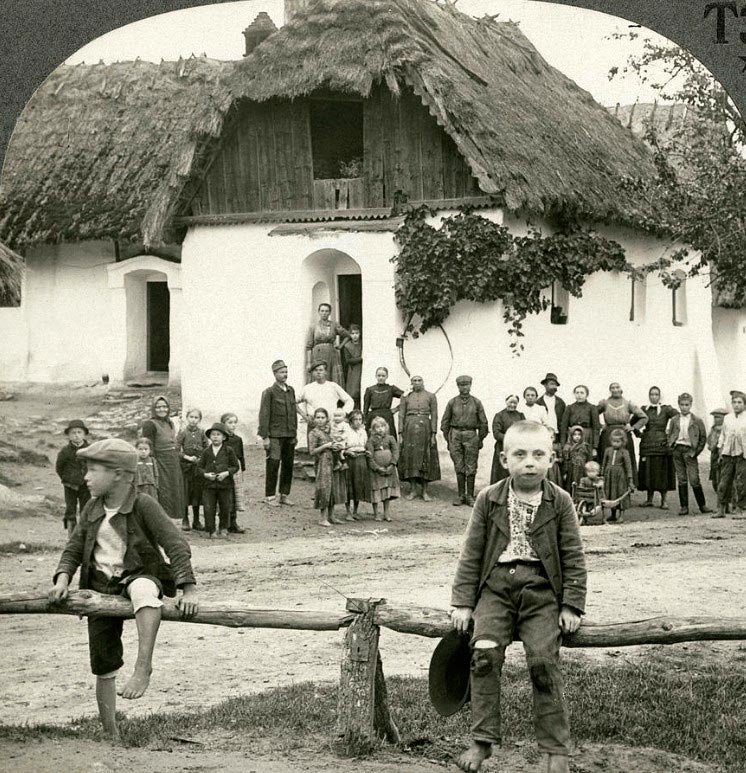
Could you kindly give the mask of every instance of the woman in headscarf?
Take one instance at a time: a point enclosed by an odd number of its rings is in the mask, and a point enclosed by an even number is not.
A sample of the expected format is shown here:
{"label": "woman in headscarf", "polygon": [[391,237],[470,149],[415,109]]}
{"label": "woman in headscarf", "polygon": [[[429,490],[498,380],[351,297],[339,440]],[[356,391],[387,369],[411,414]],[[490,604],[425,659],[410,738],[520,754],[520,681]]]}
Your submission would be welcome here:
{"label": "woman in headscarf", "polygon": [[660,492],[660,508],[667,511],[667,492],[675,490],[676,482],[673,458],[667,440],[667,426],[670,419],[677,415],[678,411],[671,406],[661,404],[661,391],[656,385],[649,389],[649,404],[641,408],[649,419],[641,431],[636,429],[636,434],[641,437],[639,453],[638,489],[647,493],[647,498],[642,507],[653,507],[654,492]]}
{"label": "woman in headscarf", "polygon": [[401,440],[401,452],[399,460],[399,474],[401,479],[410,482],[410,492],[406,498],[412,501],[419,494],[424,501],[432,501],[427,490],[428,482],[440,480],[441,475],[437,447],[438,412],[436,395],[424,390],[424,379],[420,376],[412,376],[411,381],[412,391],[401,398],[399,406],[399,433]]}
{"label": "woman in headscarf", "polygon": [[520,398],[516,395],[509,395],[505,401],[506,407],[495,414],[492,424],[492,431],[495,441],[491,472],[490,485],[508,477],[508,470],[500,463],[500,453],[503,449],[503,441],[505,434],[510,426],[518,421],[526,420],[524,414],[516,409]]}
{"label": "woman in headscarf", "polygon": [[634,486],[638,486],[638,475],[632,434],[634,430],[640,431],[648,421],[648,417],[642,409],[630,401],[623,397],[623,390],[618,382],[612,382],[609,386],[610,397],[601,400],[597,405],[599,417],[603,417],[604,425],[601,432],[597,459],[603,460],[605,449],[611,446],[611,436],[614,430],[618,429],[624,431],[626,439],[625,447],[629,453],[632,465]]}
{"label": "woman in headscarf", "polygon": [[153,448],[153,454],[158,470],[158,500],[168,516],[174,519],[183,519],[185,515],[185,492],[176,440],[176,428],[170,417],[170,404],[165,396],[160,395],[153,400],[150,419],[143,422],[139,433],[150,440]]}
{"label": "woman in headscarf", "polygon": [[[341,360],[340,349],[343,344],[350,336],[348,331],[336,323],[331,317],[331,305],[327,303],[321,303],[318,308],[319,317],[315,324],[309,327],[306,342],[306,368],[309,373],[312,364],[322,362],[326,364],[327,379],[343,387],[345,383]],[[338,336],[341,340],[338,344],[337,340]]]}

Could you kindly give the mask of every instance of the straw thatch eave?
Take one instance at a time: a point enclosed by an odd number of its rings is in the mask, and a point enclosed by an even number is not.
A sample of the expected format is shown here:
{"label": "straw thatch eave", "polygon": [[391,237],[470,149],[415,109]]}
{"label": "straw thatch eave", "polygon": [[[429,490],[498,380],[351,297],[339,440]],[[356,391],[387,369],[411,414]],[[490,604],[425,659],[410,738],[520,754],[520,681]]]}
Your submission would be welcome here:
{"label": "straw thatch eave", "polygon": [[1,242],[0,243],[0,297],[5,305],[12,306],[19,305],[21,298],[21,287],[24,265],[23,259],[16,253]]}
{"label": "straw thatch eave", "polygon": [[297,98],[323,88],[367,96],[375,83],[384,82],[394,94],[405,84],[418,94],[433,116],[456,143],[484,192],[495,196],[511,209],[539,213],[571,210],[582,216],[633,223],[642,204],[620,189],[620,181],[649,177],[654,171],[648,149],[571,80],[548,64],[515,24],[473,19],[449,6],[427,0],[315,0],[239,64],[229,83],[235,95],[260,102],[274,97]]}

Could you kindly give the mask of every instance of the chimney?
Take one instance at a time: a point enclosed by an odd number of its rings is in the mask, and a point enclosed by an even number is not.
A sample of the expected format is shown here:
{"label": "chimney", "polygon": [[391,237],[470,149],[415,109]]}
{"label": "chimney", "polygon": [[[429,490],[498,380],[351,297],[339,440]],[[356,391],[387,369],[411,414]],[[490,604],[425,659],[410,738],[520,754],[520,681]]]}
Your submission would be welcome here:
{"label": "chimney", "polygon": [[246,43],[246,50],[244,56],[251,54],[256,47],[278,29],[272,20],[266,12],[260,12],[251,24],[243,32]]}
{"label": "chimney", "polygon": [[284,0],[284,24],[286,24],[293,20],[298,14],[307,10],[311,0]]}

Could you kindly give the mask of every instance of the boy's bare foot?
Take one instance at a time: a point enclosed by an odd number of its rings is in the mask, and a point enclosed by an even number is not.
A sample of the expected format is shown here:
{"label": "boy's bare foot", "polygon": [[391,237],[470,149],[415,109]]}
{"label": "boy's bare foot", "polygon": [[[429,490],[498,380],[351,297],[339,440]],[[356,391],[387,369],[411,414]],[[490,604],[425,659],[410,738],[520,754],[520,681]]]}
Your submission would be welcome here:
{"label": "boy's bare foot", "polygon": [[127,699],[136,699],[141,697],[148,689],[151,672],[139,669],[135,669],[132,676],[122,690],[117,692],[121,697]]}
{"label": "boy's bare foot", "polygon": [[411,501],[415,499],[417,494],[413,491],[411,491],[406,495],[405,499],[409,501]]}
{"label": "boy's bare foot", "polygon": [[477,741],[474,741],[469,748],[460,755],[456,762],[458,768],[469,773],[476,773],[480,768],[483,762],[491,756],[492,752],[491,744]]}
{"label": "boy's bare foot", "polygon": [[345,519],[348,522],[353,522],[357,519],[351,514],[348,514]]}
{"label": "boy's bare foot", "polygon": [[330,521],[325,519],[318,521],[318,525],[325,527],[329,527],[332,525]]}
{"label": "boy's bare foot", "polygon": [[374,521],[378,522],[382,522],[384,521],[384,517],[381,515],[377,515],[374,517]]}
{"label": "boy's bare foot", "polygon": [[570,773],[569,762],[568,757],[564,755],[552,754],[548,754],[548,765],[547,769],[548,773]]}
{"label": "boy's bare foot", "polygon": [[423,492],[422,495],[422,500],[426,502],[429,502],[433,500],[427,492]]}

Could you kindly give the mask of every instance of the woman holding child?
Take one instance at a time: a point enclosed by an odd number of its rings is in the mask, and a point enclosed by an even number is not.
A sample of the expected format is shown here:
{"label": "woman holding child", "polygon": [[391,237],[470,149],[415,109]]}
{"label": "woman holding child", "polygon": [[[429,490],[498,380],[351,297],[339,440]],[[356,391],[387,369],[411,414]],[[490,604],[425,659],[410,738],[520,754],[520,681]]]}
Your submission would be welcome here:
{"label": "woman holding child", "polygon": [[165,396],[161,395],[155,398],[152,404],[151,418],[143,422],[140,431],[141,436],[150,439],[152,446],[152,453],[158,469],[158,501],[170,518],[183,520],[185,512],[185,491],[180,462],[180,454],[177,448],[177,435],[174,423],[170,417],[170,404]]}

